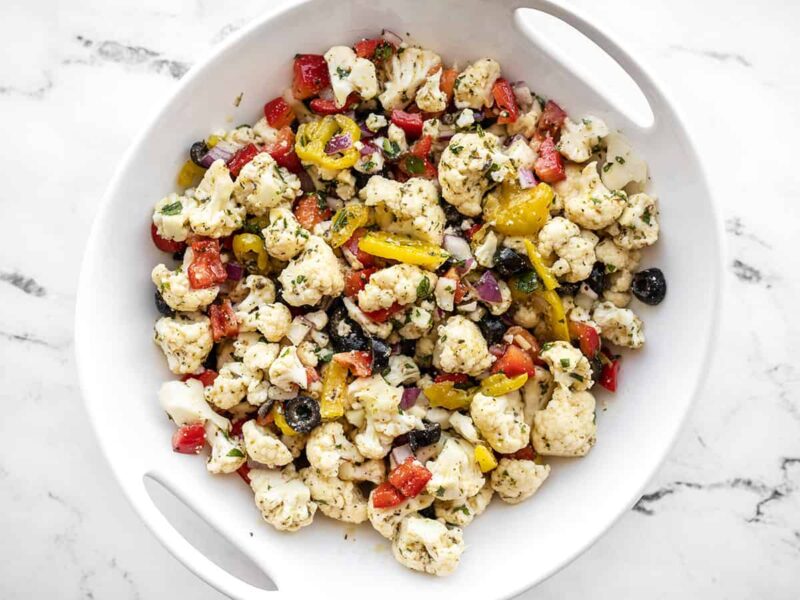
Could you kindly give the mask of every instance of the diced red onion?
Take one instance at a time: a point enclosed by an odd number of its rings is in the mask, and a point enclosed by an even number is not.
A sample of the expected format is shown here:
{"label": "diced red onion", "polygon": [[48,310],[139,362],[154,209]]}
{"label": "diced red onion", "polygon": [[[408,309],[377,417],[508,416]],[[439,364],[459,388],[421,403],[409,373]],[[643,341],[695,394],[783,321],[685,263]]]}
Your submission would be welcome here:
{"label": "diced red onion", "polygon": [[459,266],[456,269],[460,276],[464,277],[463,276],[469,272],[474,269],[477,264],[477,262],[474,258],[470,257],[464,261],[463,267]]}
{"label": "diced red onion", "polygon": [[376,153],[374,152],[379,152],[379,148],[373,144],[369,142],[364,142],[360,151],[360,156],[366,156]]}
{"label": "diced red onion", "polygon": [[343,202],[341,199],[334,197],[330,196],[326,198],[326,204],[331,210],[336,211],[343,207]]}
{"label": "diced red onion", "polygon": [[473,257],[469,244],[464,238],[452,235],[445,235],[443,245],[444,247],[451,255],[454,259],[465,261]]}
{"label": "diced red onion", "polygon": [[217,160],[223,160],[227,163],[240,148],[241,146],[222,140],[210,148],[204,157],[200,161],[200,163],[203,167],[208,168]]}
{"label": "diced red onion", "polygon": [[382,37],[386,40],[396,45],[400,45],[403,41],[402,37],[390,30],[384,29],[382,32]]}
{"label": "diced red onion", "polygon": [[498,303],[502,302],[502,294],[498,283],[492,272],[487,270],[473,286],[474,289],[480,300],[491,303]]}
{"label": "diced red onion", "polygon": [[505,353],[505,345],[496,344],[489,347],[489,353],[498,358]]}
{"label": "diced red onion", "polygon": [[403,410],[407,410],[414,406],[421,392],[420,388],[413,387],[405,388],[401,399],[400,406]]}
{"label": "diced red onion", "polygon": [[325,147],[325,154],[334,154],[348,149],[353,145],[352,138],[349,133],[342,134],[333,136],[328,142]]}
{"label": "diced red onion", "polygon": [[297,174],[301,184],[301,188],[303,192],[307,193],[311,193],[315,191],[315,187],[313,181],[308,173],[304,170]]}
{"label": "diced red onion", "polygon": [[518,179],[521,189],[528,189],[536,186],[538,182],[533,172],[530,168],[522,167],[518,169]]}
{"label": "diced red onion", "polygon": [[359,121],[358,124],[361,131],[361,135],[362,139],[369,139],[377,135],[367,127],[365,121]]}
{"label": "diced red onion", "polygon": [[530,89],[524,81],[514,81],[511,85],[517,104],[525,111],[529,110],[533,103],[533,96]]}
{"label": "diced red onion", "polygon": [[398,341],[390,346],[392,356],[393,355],[397,355],[401,354],[401,345]]}
{"label": "diced red onion", "polygon": [[526,139],[523,135],[519,134],[516,134],[510,137],[509,137],[505,140],[504,145],[507,147],[509,147],[518,140],[522,140],[525,141]]}
{"label": "diced red onion", "polygon": [[238,281],[242,279],[244,272],[243,266],[238,263],[234,262],[228,262],[225,266],[227,274],[228,280]]}
{"label": "diced red onion", "polygon": [[409,445],[405,444],[406,445],[399,446],[392,449],[391,454],[396,463],[400,464],[404,463],[407,458],[414,456],[412,451]]}
{"label": "diced red onion", "polygon": [[580,285],[579,291],[588,296],[594,300],[598,300],[598,294],[593,290],[585,282]]}

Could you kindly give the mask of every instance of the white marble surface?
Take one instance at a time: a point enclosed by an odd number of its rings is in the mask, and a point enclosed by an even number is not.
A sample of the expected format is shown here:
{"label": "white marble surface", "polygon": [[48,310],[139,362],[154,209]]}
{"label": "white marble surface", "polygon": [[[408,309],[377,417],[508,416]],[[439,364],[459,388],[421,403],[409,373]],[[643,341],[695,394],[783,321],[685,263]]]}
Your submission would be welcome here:
{"label": "white marble surface", "polygon": [[[581,2],[587,13],[619,34],[671,89],[706,160],[713,190],[722,204],[727,233],[725,304],[718,350],[705,387],[677,445],[639,503],[602,540],[577,561],[523,598],[572,598],[798,598],[800,582],[800,364],[793,341],[800,339],[797,239],[800,229],[800,173],[794,165],[800,118],[800,72],[795,65],[800,43],[794,30],[800,19],[800,5],[783,0],[731,2],[686,0]],[[0,598],[222,598],[169,556],[139,522],[115,484],[93,438],[77,389],[72,346],[73,312],[78,266],[94,212],[114,166],[137,131],[199,54],[259,13],[267,0],[241,0],[235,4],[206,0],[4,0],[0,5],[0,121],[4,142],[0,148],[0,205],[5,220],[0,245],[0,398],[2,402],[0,473]],[[257,576],[192,517],[173,504],[170,510],[195,543],[231,569],[257,581]]]}

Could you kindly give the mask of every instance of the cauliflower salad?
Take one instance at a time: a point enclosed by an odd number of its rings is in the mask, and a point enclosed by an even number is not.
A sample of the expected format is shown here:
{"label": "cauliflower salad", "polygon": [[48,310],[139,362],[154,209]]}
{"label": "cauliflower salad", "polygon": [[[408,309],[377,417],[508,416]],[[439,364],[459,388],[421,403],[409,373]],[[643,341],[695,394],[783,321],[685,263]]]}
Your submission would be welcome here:
{"label": "cauliflower salad", "polygon": [[250,486],[262,518],[279,531],[296,531],[322,516],[350,523],[367,523],[391,542],[394,557],[407,568],[442,577],[455,571],[465,546],[463,529],[496,498],[513,505],[531,498],[550,475],[549,457],[582,457],[596,444],[595,384],[612,392],[617,389],[621,348],[638,349],[645,343],[644,327],[631,300],[657,305],[667,293],[664,275],[658,268],[641,269],[642,251],[659,239],[659,201],[646,190],[647,166],[624,137],[595,116],[574,117],[521,82],[510,82],[492,57],[450,66],[434,51],[415,46],[387,33],[323,53],[295,55],[291,87],[265,104],[263,118],[229,131],[216,131],[192,145],[178,176],[178,189],[155,203],[150,236],[164,258],[151,272],[158,317],[153,336],[175,378],[162,384],[158,400],[174,424],[173,451],[206,456],[206,470],[216,475],[237,473]]}

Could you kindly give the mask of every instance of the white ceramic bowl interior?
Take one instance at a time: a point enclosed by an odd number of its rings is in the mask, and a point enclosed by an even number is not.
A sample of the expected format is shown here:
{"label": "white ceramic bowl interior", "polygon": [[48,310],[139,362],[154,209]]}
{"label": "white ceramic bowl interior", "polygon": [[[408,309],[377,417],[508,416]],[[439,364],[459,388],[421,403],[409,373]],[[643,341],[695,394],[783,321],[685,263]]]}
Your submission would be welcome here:
{"label": "white ceramic bowl interior", "polygon": [[[90,237],[81,276],[76,321],[76,348],[85,402],[104,450],[128,498],[153,532],[179,560],[216,588],[235,598],[259,598],[277,594],[363,597],[380,588],[382,598],[457,597],[461,600],[507,598],[542,580],[583,551],[634,501],[669,449],[704,372],[717,312],[721,260],[719,227],[699,159],[678,117],[650,76],[610,38],[573,11],[545,0],[516,1],[456,0],[289,1],[235,37],[191,71],[126,156],[104,199]],[[496,57],[508,78],[526,80],[537,93],[557,100],[571,115],[594,114],[624,132],[649,164],[653,189],[661,200],[662,241],[645,255],[644,266],[661,266],[669,281],[669,295],[660,307],[635,306],[645,323],[648,343],[643,351],[625,356],[621,388],[615,396],[598,392],[598,444],[584,460],[554,461],[554,472],[535,498],[514,507],[497,502],[464,531],[467,548],[457,573],[448,578],[426,577],[405,569],[394,561],[387,542],[367,525],[353,530],[319,515],[313,525],[294,534],[281,534],[262,522],[248,487],[235,476],[209,476],[202,461],[171,452],[169,440],[174,428],[158,406],[156,392],[162,381],[172,378],[150,336],[157,313],[152,301],[151,267],[164,259],[149,241],[148,229],[153,203],[174,188],[175,175],[191,143],[214,129],[257,120],[265,100],[275,96],[290,82],[292,56],[297,52],[324,52],[328,47],[375,34],[383,28],[411,33],[414,40],[441,53],[447,62]],[[521,30],[515,8],[532,7],[566,21],[602,47],[638,83],[654,115],[653,125],[640,128],[570,70],[555,44],[539,45]],[[264,592],[229,575],[188,544],[156,508],[143,486],[146,475],[161,482],[260,566],[276,582],[280,592]]]}

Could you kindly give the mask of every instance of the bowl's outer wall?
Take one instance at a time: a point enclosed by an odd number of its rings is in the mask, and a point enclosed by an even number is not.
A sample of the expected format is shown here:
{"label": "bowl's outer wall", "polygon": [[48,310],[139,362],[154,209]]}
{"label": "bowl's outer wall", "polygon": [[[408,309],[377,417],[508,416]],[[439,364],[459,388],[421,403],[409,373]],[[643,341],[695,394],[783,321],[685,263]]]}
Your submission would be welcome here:
{"label": "bowl's outer wall", "polygon": [[[380,589],[383,597],[408,597],[424,586],[428,597],[457,593],[461,599],[507,597],[541,580],[586,548],[632,502],[663,457],[679,427],[704,368],[706,349],[715,318],[719,259],[717,224],[700,165],[681,125],[668,105],[652,106],[657,125],[647,132],[632,127],[598,95],[519,33],[509,10],[498,10],[499,4],[474,0],[405,1],[361,0],[347,3],[318,1],[298,4],[241,35],[201,69],[193,71],[132,150],[100,210],[87,251],[79,297],[76,346],[87,405],[108,458],[133,504],[145,501],[141,475],[153,474],[267,571],[281,589],[308,593]],[[614,396],[598,392],[598,444],[584,460],[553,461],[553,474],[534,499],[513,508],[498,502],[464,531],[467,548],[458,572],[449,578],[424,578],[395,564],[387,542],[367,525],[354,530],[319,516],[313,526],[292,535],[278,533],[260,521],[250,490],[236,477],[209,477],[202,461],[171,453],[169,440],[174,428],[159,407],[156,394],[160,382],[172,378],[150,337],[158,315],[152,301],[151,267],[165,259],[147,240],[153,202],[175,188],[175,175],[191,143],[212,131],[258,120],[264,101],[279,94],[291,79],[291,60],[295,52],[323,53],[330,46],[373,35],[385,27],[401,34],[410,32],[414,40],[441,53],[447,62],[490,56],[500,61],[506,77],[526,80],[537,93],[557,100],[570,114],[594,113],[625,132],[651,167],[652,189],[661,199],[662,242],[644,254],[643,266],[661,266],[670,284],[667,299],[660,307],[635,306],[645,323],[648,341],[643,351],[625,356],[621,388]]]}

